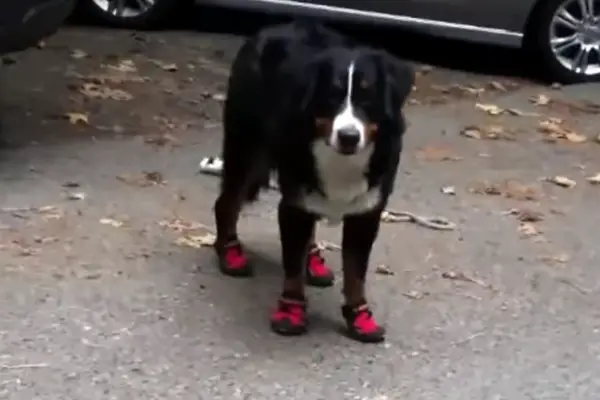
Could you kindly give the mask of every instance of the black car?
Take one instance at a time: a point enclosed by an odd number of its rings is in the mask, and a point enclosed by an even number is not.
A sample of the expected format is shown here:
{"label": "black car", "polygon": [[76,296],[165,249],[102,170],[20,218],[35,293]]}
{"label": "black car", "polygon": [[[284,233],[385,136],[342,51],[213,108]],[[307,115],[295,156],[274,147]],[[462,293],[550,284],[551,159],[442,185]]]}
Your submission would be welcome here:
{"label": "black car", "polygon": [[0,0],[0,55],[12,52],[20,51],[36,45],[40,40],[54,32],[72,12],[75,4],[75,0]]}
{"label": "black car", "polygon": [[264,12],[281,12],[388,25],[412,29],[434,35],[462,40],[500,45],[523,49],[539,70],[553,80],[568,83],[600,80],[600,0],[77,0],[80,6],[98,19],[106,23],[127,28],[151,28],[170,18],[175,18],[173,11],[191,3],[240,9],[252,9]]}

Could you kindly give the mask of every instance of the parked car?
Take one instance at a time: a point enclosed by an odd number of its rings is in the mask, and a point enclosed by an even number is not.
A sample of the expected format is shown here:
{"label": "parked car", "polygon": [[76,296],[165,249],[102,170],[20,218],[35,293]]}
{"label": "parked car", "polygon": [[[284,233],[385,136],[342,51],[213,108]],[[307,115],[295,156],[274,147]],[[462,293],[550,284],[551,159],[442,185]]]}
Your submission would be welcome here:
{"label": "parked car", "polygon": [[199,4],[265,11],[270,11],[336,19],[386,24],[417,30],[428,34],[462,40],[522,48],[550,79],[566,83],[600,80],[600,0],[339,0],[79,0],[82,6],[101,21],[126,28],[153,28],[171,16],[180,7],[194,1]]}
{"label": "parked car", "polygon": [[75,0],[0,0],[0,55],[25,49],[35,45],[42,39],[55,31],[71,13],[75,5]]}

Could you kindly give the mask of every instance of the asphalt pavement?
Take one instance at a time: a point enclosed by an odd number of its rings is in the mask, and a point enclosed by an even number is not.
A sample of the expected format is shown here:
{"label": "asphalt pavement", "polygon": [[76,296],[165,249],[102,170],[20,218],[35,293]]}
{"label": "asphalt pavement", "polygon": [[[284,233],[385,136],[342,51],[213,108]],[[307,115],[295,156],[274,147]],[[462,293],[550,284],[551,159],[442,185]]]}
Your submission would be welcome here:
{"label": "asphalt pavement", "polygon": [[[512,77],[478,75],[420,66],[417,87],[406,113],[410,124],[395,194],[389,208],[425,216],[441,216],[457,224],[455,230],[441,231],[406,222],[385,222],[373,254],[368,290],[378,318],[388,329],[388,341],[380,345],[361,345],[341,335],[340,282],[332,289],[309,289],[312,329],[306,337],[284,339],[269,332],[268,316],[279,290],[281,274],[275,215],[277,193],[265,193],[262,202],[245,211],[240,232],[257,263],[257,276],[249,280],[229,279],[218,272],[209,242],[217,179],[195,173],[201,157],[220,153],[220,111],[228,65],[241,39],[235,35],[174,32],[144,34],[72,27],[0,68],[3,149],[0,153],[0,269],[0,397],[13,400],[62,399],[207,399],[522,400],[595,400],[600,392],[600,376],[596,373],[600,354],[599,216],[597,210],[600,182],[600,86],[591,84],[567,88],[547,87]],[[319,226],[318,239],[331,244],[340,243],[339,230]],[[333,245],[326,255],[340,277],[340,255]]]}

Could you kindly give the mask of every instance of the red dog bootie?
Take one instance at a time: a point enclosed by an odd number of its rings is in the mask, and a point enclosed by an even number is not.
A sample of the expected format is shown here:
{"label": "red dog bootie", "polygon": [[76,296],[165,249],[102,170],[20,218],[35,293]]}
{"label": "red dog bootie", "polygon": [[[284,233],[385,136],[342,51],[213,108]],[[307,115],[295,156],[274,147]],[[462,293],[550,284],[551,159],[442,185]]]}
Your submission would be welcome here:
{"label": "red dog bootie", "polygon": [[342,313],[347,325],[348,333],[351,338],[364,343],[378,343],[385,340],[385,329],[378,325],[373,316],[371,311],[366,303],[364,303],[353,308],[345,304],[342,308]]}
{"label": "red dog bootie", "polygon": [[307,258],[306,273],[306,283],[311,286],[318,287],[331,287],[334,283],[334,275],[330,268],[326,265],[325,260],[319,247],[315,244],[312,244]]}
{"label": "red dog bootie", "polygon": [[301,296],[297,296],[289,297],[284,294],[279,300],[276,310],[271,314],[271,329],[276,333],[285,336],[296,336],[306,333],[308,324],[306,313],[306,300]]}
{"label": "red dog bootie", "polygon": [[219,268],[223,274],[236,277],[244,277],[251,276],[253,273],[251,266],[242,246],[238,240],[234,240],[219,248],[215,247],[219,260]]}

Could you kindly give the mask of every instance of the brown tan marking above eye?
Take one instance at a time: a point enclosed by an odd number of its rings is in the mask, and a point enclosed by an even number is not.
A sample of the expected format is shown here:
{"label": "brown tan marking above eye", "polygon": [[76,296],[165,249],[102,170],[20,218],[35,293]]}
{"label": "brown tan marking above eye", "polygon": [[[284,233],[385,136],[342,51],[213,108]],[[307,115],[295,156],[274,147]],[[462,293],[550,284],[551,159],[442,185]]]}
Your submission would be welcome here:
{"label": "brown tan marking above eye", "polygon": [[364,89],[368,89],[370,87],[370,83],[366,80],[361,80],[359,84],[360,88]]}
{"label": "brown tan marking above eye", "polygon": [[315,125],[320,136],[328,136],[331,132],[332,127],[333,123],[333,120],[329,118],[316,118],[315,121]]}
{"label": "brown tan marking above eye", "polygon": [[379,128],[377,124],[368,124],[367,127],[367,136],[371,138],[373,138],[377,133]]}

